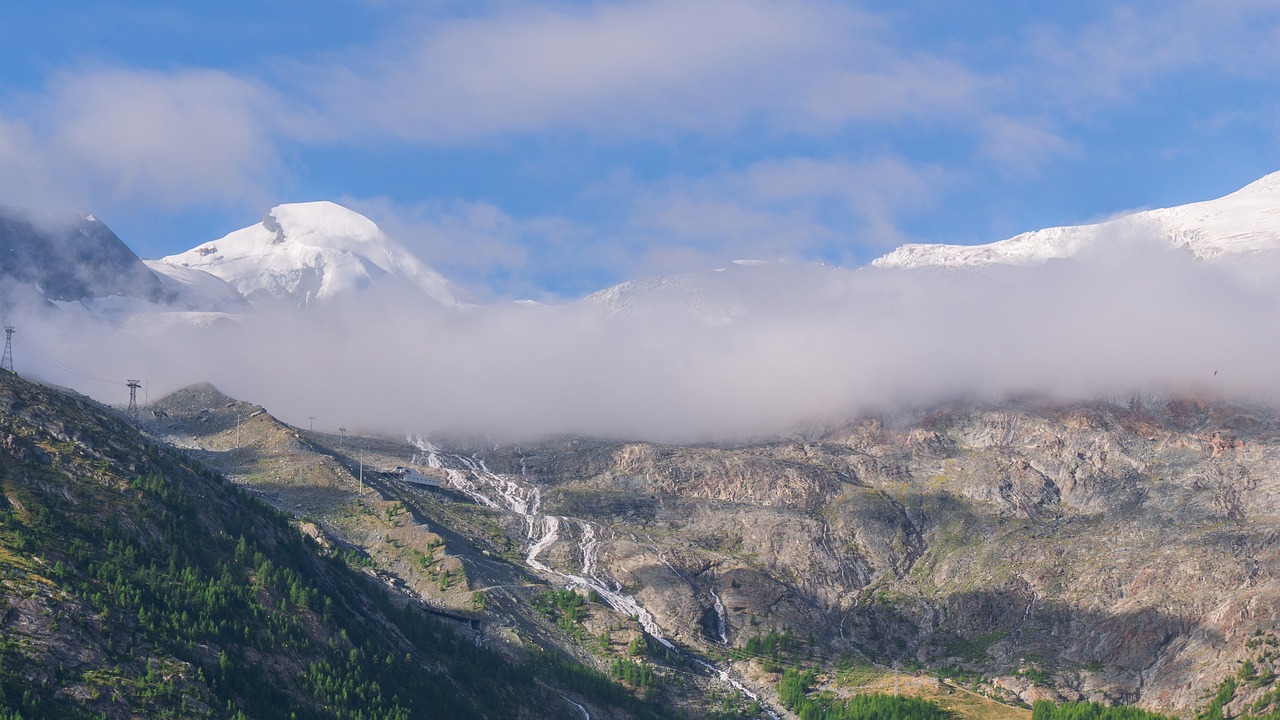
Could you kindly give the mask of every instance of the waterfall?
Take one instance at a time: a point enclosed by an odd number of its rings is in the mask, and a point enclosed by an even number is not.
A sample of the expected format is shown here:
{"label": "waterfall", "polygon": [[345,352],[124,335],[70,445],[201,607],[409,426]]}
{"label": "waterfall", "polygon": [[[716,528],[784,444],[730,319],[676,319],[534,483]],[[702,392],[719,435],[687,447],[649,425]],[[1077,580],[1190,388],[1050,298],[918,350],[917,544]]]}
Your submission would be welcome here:
{"label": "waterfall", "polygon": [[[450,485],[486,507],[507,510],[525,519],[529,544],[525,559],[527,567],[559,578],[568,583],[593,591],[615,610],[633,617],[649,636],[668,649],[686,656],[753,701],[760,701],[760,697],[724,670],[675,646],[663,633],[653,616],[635,597],[624,592],[620,582],[603,579],[599,574],[598,555],[602,533],[614,536],[613,530],[584,519],[541,514],[541,491],[536,487],[527,487],[506,476],[492,472],[480,458],[452,454],[446,455],[425,441],[419,440],[415,445],[429,455],[429,463],[438,463],[444,468]],[[558,570],[538,559],[543,552],[563,538],[560,531],[570,526],[577,527],[577,543],[581,564],[579,574]],[[727,631],[723,604],[713,590],[718,632],[722,643],[727,644]],[[674,574],[682,576],[661,552],[657,552],[660,562]],[[588,720],[590,716],[584,707],[570,700]],[[780,717],[766,707],[764,711],[776,720]],[[640,542],[634,535],[628,534],[635,542]]]}

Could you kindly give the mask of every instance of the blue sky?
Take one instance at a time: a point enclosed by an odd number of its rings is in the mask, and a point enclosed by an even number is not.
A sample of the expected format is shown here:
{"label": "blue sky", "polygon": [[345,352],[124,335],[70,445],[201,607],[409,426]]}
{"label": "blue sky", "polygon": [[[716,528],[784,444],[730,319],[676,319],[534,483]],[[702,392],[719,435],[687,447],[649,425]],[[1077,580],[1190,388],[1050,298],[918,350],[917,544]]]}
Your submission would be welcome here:
{"label": "blue sky", "polygon": [[73,209],[97,214],[144,258],[177,252],[257,221],[274,203],[322,199],[340,201],[372,218],[477,298],[570,298],[632,277],[711,268],[741,257],[780,257],[858,266],[904,242],[987,242],[1039,227],[1090,221],[1131,209],[1179,204],[1226,194],[1280,166],[1280,6],[1270,0],[1037,3],[914,1],[741,0],[578,2],[225,1],[220,3],[50,2],[6,4],[0,27],[0,204]]}

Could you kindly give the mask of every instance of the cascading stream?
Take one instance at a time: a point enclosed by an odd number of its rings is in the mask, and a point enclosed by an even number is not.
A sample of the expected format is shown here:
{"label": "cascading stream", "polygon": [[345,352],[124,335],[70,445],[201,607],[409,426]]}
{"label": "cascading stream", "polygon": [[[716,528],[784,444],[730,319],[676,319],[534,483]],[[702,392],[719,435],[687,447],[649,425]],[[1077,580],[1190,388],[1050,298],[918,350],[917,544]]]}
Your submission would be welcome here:
{"label": "cascading stream", "polygon": [[721,644],[728,645],[727,633],[727,629],[725,617],[725,609],[719,596],[713,588],[710,592],[714,602],[713,606],[716,614],[717,622],[717,632]]}
{"label": "cascading stream", "polygon": [[561,695],[561,697],[576,708],[581,714],[584,720],[592,720],[591,716],[587,709],[582,705],[573,700],[567,696]]}
{"label": "cascading stream", "polygon": [[[593,591],[616,610],[634,617],[649,636],[668,649],[686,656],[753,701],[761,701],[760,697],[724,670],[677,647],[667,639],[651,614],[615,580],[610,583],[598,575],[598,555],[601,533],[613,534],[612,529],[582,519],[540,514],[541,494],[537,487],[525,487],[507,477],[491,472],[482,459],[444,453],[422,438],[410,438],[410,442],[423,454],[413,458],[429,467],[444,469],[451,486],[486,507],[508,510],[521,516],[526,522],[529,546],[524,562],[531,568]],[[561,529],[567,525],[576,526],[578,548],[582,560],[580,575],[558,570],[538,559],[541,554],[561,539]],[[713,591],[720,641],[727,644],[723,604]],[[681,575],[659,551],[658,559],[676,575]],[[764,709],[774,719],[780,718],[772,710]]]}

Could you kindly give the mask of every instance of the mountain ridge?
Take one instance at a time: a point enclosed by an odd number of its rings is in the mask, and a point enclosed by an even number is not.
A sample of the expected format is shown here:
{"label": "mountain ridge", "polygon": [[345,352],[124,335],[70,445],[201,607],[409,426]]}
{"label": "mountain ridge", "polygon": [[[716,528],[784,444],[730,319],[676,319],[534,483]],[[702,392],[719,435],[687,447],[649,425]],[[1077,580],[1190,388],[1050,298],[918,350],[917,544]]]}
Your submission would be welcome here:
{"label": "mountain ridge", "polygon": [[871,262],[869,266],[878,268],[977,267],[988,265],[1030,265],[1076,256],[1103,237],[1124,232],[1153,234],[1206,260],[1280,251],[1280,172],[1274,172],[1220,198],[1176,206],[1136,212],[1094,224],[1054,227],[1022,233],[1004,240],[979,245],[921,244],[904,245]]}
{"label": "mountain ridge", "polygon": [[[376,296],[378,301],[410,306],[424,302],[435,307],[460,308],[453,284],[362,215],[331,201],[280,204],[267,212],[262,221],[180,253],[142,262],[106,225],[89,215],[78,218],[80,244],[93,239],[101,248],[49,257],[27,253],[21,263],[0,256],[0,275],[28,285],[38,282],[40,295],[61,302],[119,296],[137,298],[150,305],[105,304],[115,315],[173,310],[241,316],[264,304],[306,308],[345,297]],[[980,269],[986,267],[1029,267],[1107,249],[1099,241],[1116,236],[1153,237],[1205,261],[1224,263],[1262,280],[1280,268],[1280,172],[1275,172],[1217,199],[1125,214],[1099,223],[1043,228],[985,244],[966,245],[910,243],[873,260],[859,270],[917,269]],[[746,294],[755,290],[778,296],[813,294],[813,285],[839,284],[837,269],[856,276],[853,269],[805,263],[737,261],[717,270],[631,279],[590,293],[567,305],[604,309],[609,315],[642,316],[677,309],[713,324],[729,324],[742,314],[762,307]],[[3,232],[13,237],[14,213],[9,212]]]}
{"label": "mountain ridge", "polygon": [[75,302],[112,295],[126,295],[150,302],[162,302],[166,295],[164,286],[112,230],[92,215],[46,214],[0,206],[0,275],[11,282],[31,287],[43,299],[50,302]]}

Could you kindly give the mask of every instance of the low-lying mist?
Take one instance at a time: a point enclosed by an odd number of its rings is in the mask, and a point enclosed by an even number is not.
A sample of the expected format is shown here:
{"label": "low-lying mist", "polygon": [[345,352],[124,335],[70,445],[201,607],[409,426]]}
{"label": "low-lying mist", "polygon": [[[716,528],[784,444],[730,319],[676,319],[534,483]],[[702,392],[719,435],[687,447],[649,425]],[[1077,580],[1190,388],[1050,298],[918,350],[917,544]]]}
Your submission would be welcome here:
{"label": "low-lying mist", "polygon": [[[505,442],[557,434],[680,442],[759,437],[805,424],[835,422],[858,415],[959,400],[985,401],[1026,393],[1066,400],[1124,396],[1133,391],[1188,394],[1269,403],[1280,397],[1280,306],[1269,269],[1258,258],[1240,267],[1204,261],[1131,228],[1100,240],[1082,257],[1035,266],[971,270],[851,270],[799,264],[735,265],[723,271],[636,284],[615,294],[613,303],[589,300],[555,308],[505,304],[457,311],[402,309],[384,299],[359,298],[305,311],[277,312],[190,328],[188,319],[143,317],[114,324],[64,311],[29,312],[21,322],[18,370],[120,405],[128,399],[125,378],[143,379],[150,399],[193,382],[209,381],[230,395],[263,405],[288,422],[333,432],[339,427],[392,433],[479,432]],[[24,346],[45,356],[22,356]]]}

